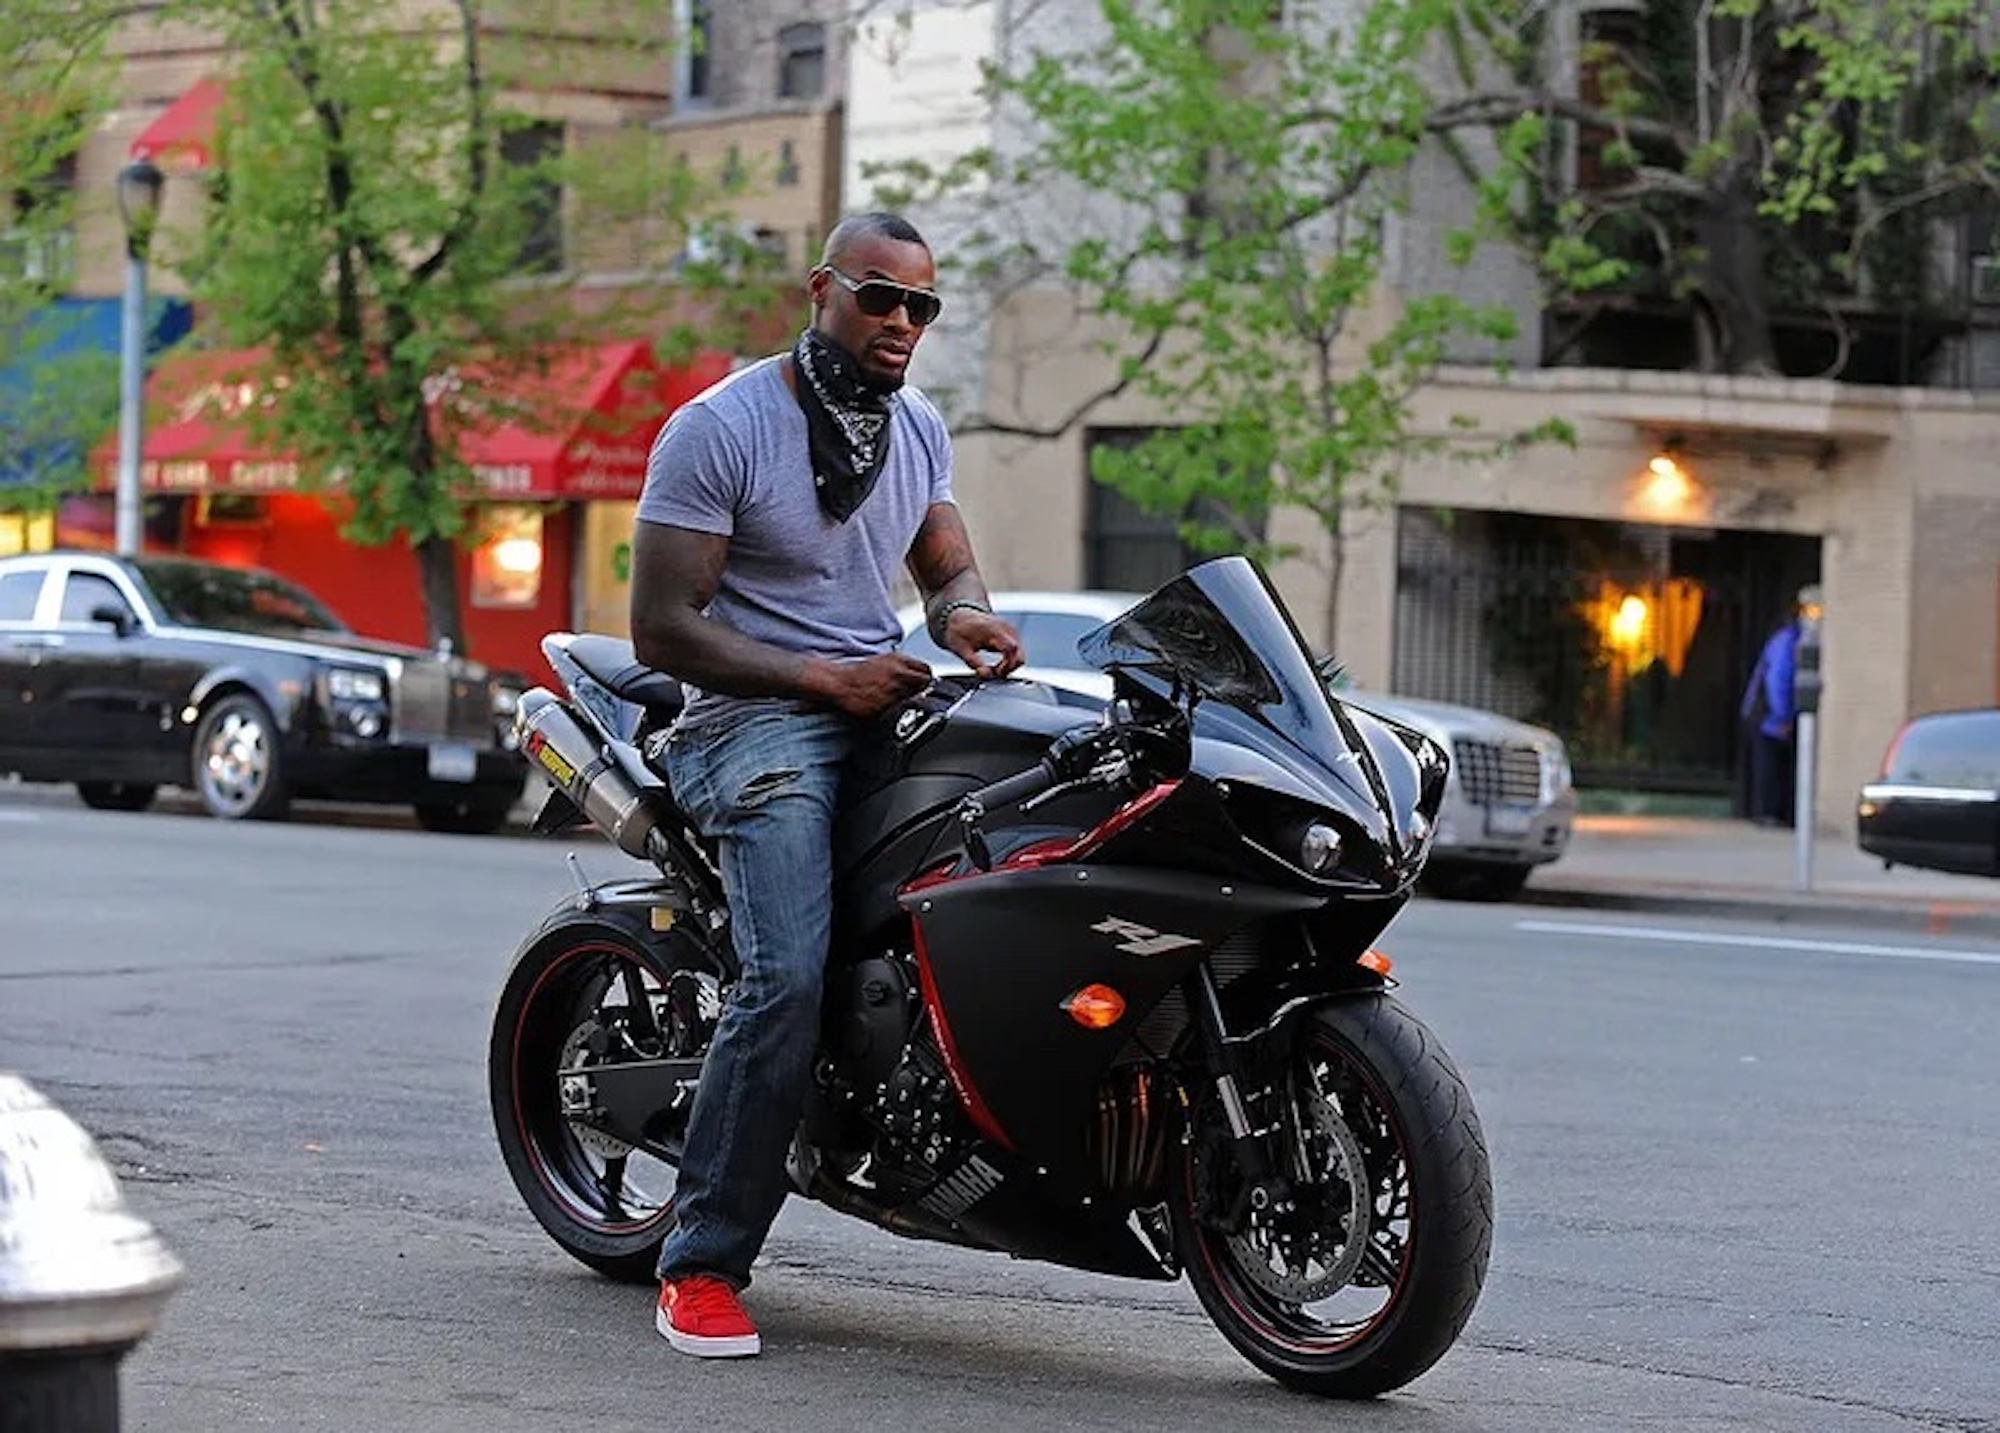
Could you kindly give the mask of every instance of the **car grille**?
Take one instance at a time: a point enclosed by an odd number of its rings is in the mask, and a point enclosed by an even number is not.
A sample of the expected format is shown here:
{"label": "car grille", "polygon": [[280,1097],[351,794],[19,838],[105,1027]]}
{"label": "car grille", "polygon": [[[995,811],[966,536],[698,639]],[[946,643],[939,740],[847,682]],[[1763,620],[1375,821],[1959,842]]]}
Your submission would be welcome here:
{"label": "car grille", "polygon": [[395,737],[402,742],[427,742],[448,738],[484,746],[490,744],[495,733],[491,699],[485,683],[462,678],[454,681],[445,666],[431,662],[405,661],[395,683]]}
{"label": "car grille", "polygon": [[1541,758],[1535,746],[1518,743],[1501,744],[1459,738],[1452,742],[1459,786],[1468,801],[1478,805],[1523,805],[1537,803],[1541,794]]}

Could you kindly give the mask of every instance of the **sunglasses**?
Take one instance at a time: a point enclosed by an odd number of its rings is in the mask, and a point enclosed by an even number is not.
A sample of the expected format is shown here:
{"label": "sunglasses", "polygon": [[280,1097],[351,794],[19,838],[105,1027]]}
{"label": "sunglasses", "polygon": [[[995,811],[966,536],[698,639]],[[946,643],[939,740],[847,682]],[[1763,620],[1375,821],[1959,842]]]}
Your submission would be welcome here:
{"label": "sunglasses", "polygon": [[828,266],[826,270],[854,295],[857,307],[865,316],[883,319],[902,307],[912,324],[925,328],[937,319],[942,309],[942,299],[932,290],[906,286],[880,279],[854,280],[836,268]]}

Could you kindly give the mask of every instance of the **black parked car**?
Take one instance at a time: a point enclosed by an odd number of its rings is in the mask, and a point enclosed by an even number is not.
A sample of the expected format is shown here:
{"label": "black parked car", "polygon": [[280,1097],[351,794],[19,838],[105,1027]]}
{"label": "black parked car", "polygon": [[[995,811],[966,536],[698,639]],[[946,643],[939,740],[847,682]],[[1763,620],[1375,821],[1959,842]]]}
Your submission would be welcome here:
{"label": "black parked car", "polygon": [[1974,709],[1927,714],[1910,720],[1890,743],[1879,777],[1861,789],[1857,810],[1859,846],[1888,864],[2000,877],[2000,709]]}
{"label": "black parked car", "polygon": [[431,830],[482,833],[500,828],[523,789],[526,763],[515,747],[511,720],[526,678],[435,652],[359,637],[308,591],[268,573],[176,557],[119,558],[94,552],[56,552],[0,559],[0,768],[32,781],[75,782],[84,802],[99,809],[138,811],[151,804],[159,786],[191,787],[209,812],[226,820],[282,817],[294,797],[408,803]]}

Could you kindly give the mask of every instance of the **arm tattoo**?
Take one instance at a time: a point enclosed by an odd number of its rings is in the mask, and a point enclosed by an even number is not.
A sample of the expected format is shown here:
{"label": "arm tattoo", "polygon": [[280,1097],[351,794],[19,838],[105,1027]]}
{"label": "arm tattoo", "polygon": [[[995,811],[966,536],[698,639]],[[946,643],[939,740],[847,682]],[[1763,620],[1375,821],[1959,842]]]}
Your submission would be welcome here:
{"label": "arm tattoo", "polygon": [[634,526],[631,622],[635,653],[641,662],[704,689],[737,696],[798,695],[807,659],[756,640],[702,615],[719,588],[728,555],[727,537],[641,521]]}
{"label": "arm tattoo", "polygon": [[945,603],[967,600],[989,606],[989,597],[974,560],[970,539],[955,504],[941,503],[931,506],[912,546],[909,562],[911,573],[924,597],[927,617],[933,616]]}

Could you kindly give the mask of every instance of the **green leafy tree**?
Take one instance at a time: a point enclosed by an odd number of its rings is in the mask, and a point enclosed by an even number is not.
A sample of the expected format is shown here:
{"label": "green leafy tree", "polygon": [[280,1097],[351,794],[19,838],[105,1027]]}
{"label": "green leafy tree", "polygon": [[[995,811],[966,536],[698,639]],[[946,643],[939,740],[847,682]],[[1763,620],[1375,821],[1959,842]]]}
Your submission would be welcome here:
{"label": "green leafy tree", "polygon": [[[170,0],[135,19],[121,0],[87,0],[105,25],[187,25],[217,36],[227,58],[228,92],[200,231],[163,235],[155,258],[183,275],[204,316],[204,339],[258,353],[257,402],[242,417],[276,450],[296,455],[304,474],[336,483],[349,539],[373,545],[404,537],[416,553],[431,639],[466,645],[456,581],[456,541],[467,525],[472,482],[461,437],[500,418],[535,425],[564,415],[501,395],[538,391],[513,377],[548,374],[564,347],[586,338],[647,331],[670,359],[700,343],[724,347],[777,296],[768,265],[745,243],[683,271],[662,268],[693,225],[726,212],[733,187],[673,163],[668,140],[648,123],[662,106],[631,103],[612,123],[551,125],[549,95],[601,82],[605,94],[659,91],[674,39],[671,0]],[[592,291],[586,317],[575,284],[592,261],[649,279]]]}
{"label": "green leafy tree", "polygon": [[[1774,327],[1780,313],[1813,312],[1840,340],[1825,371],[1839,377],[1850,354],[1848,317],[1857,312],[1906,311],[1940,303],[1938,223],[1986,207],[2000,194],[2000,59],[1989,7],[1974,0],[1650,0],[1624,25],[1582,37],[1579,82],[1560,90],[1551,71],[1556,36],[1540,25],[1499,23],[1487,29],[1517,84],[1482,87],[1439,106],[1436,121],[1455,130],[1470,120],[1509,125],[1532,113],[1549,119],[1548,142],[1531,176],[1537,197],[1519,231],[1539,254],[1555,293],[1587,295],[1599,310],[1641,294],[1685,300],[1699,320],[1700,366],[1713,372],[1770,373],[1782,368]],[[1556,166],[1581,150],[1593,163],[1595,183],[1576,186]]]}
{"label": "green leafy tree", "polygon": [[[989,72],[997,107],[1029,137],[1016,151],[972,155],[956,173],[902,172],[893,181],[951,195],[972,174],[990,182],[968,243],[956,247],[971,278],[999,289],[1066,285],[1115,370],[1115,379],[1049,424],[970,417],[962,428],[1045,436],[1075,427],[1112,398],[1141,395],[1172,419],[1144,442],[1095,450],[1091,472],[1152,512],[1175,517],[1191,547],[1319,559],[1329,571],[1328,634],[1335,633],[1345,534],[1356,512],[1392,501],[1407,463],[1442,451],[1470,458],[1566,433],[1560,424],[1521,433],[1482,433],[1460,420],[1443,433],[1418,422],[1416,396],[1444,362],[1471,352],[1493,353],[1515,335],[1516,315],[1445,293],[1393,293],[1388,244],[1411,199],[1410,168],[1436,127],[1434,91],[1460,11],[1450,0],[1367,0],[1353,4],[1275,6],[1267,0],[1100,0],[1098,39],[1026,54]],[[1512,171],[1499,164],[1452,240],[1452,258],[1466,264],[1509,212]],[[1325,537],[1318,551],[1299,553],[1263,538],[1259,516],[1288,508],[1308,512]],[[1501,134],[1503,152],[1525,165],[1543,131],[1539,115],[1523,112]],[[1066,196],[1058,224],[1019,219],[1019,195]]]}
{"label": "green leafy tree", "polygon": [[86,31],[74,30],[61,15],[41,16],[29,7],[0,6],[0,123],[0,511],[42,511],[83,475],[86,452],[116,408],[116,362],[73,342],[75,322],[53,303],[67,286],[73,256],[74,196],[66,179],[76,153],[103,111],[103,56]]}

